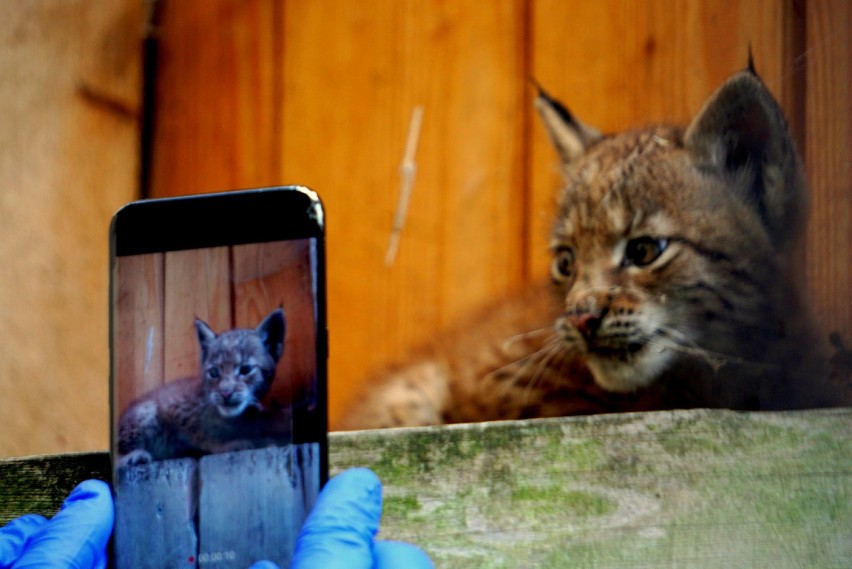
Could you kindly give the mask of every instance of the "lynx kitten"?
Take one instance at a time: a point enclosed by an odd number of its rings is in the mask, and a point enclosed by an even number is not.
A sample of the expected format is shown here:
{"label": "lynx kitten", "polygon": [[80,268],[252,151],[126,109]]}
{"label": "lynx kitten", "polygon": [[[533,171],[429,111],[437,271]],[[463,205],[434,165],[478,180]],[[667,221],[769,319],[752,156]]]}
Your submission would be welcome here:
{"label": "lynx kitten", "polygon": [[282,355],[287,321],[281,308],[268,315],[255,330],[235,329],[216,334],[200,319],[195,324],[201,355],[201,376],[171,381],[135,400],[120,417],[118,443],[119,463],[122,467],[159,460],[187,457],[266,446],[275,440],[286,442],[290,435],[288,416],[264,409],[259,400],[268,392],[274,377],[276,364]]}
{"label": "lynx kitten", "polygon": [[807,198],[802,168],[779,106],[751,67],[727,79],[687,127],[657,126],[605,136],[574,118],[568,110],[541,90],[535,104],[563,163],[564,181],[551,234],[552,284],[530,288],[515,298],[488,308],[474,321],[445,335],[412,363],[378,377],[342,424],[342,428],[366,428],[703,406],[742,409],[783,409],[824,405],[832,402],[821,382],[825,357],[819,351],[808,312],[797,290],[796,277],[803,267],[794,247],[803,229]]}

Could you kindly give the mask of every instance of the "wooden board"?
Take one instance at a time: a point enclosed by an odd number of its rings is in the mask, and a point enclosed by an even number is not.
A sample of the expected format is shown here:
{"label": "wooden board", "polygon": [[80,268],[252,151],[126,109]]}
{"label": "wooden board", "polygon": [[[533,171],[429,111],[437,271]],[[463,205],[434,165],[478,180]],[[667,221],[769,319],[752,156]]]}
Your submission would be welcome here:
{"label": "wooden board", "polygon": [[826,331],[838,331],[849,347],[852,343],[852,280],[850,244],[852,240],[852,163],[849,159],[848,147],[852,137],[852,43],[849,39],[852,32],[852,5],[846,0],[820,0],[807,3],[807,54],[805,58],[807,73],[806,123],[808,127],[805,152],[812,197],[806,269],[806,279],[817,314]]}
{"label": "wooden board", "polygon": [[[412,347],[477,303],[504,294],[521,283],[523,202],[521,146],[525,83],[516,80],[523,75],[523,3],[518,0],[413,3],[384,0],[369,5],[326,1],[266,3],[272,12],[261,12],[257,1],[244,4],[224,0],[197,7],[175,2],[163,6],[157,120],[152,194],[158,196],[268,184],[296,182],[314,187],[324,197],[329,219],[329,318],[337,324],[331,338],[332,413],[340,411],[365,371]],[[400,187],[399,167],[402,160],[412,112],[416,105],[424,105],[423,127],[416,154],[417,172],[409,214],[394,265],[384,264]],[[211,97],[192,97],[203,92],[217,93]]]}
{"label": "wooden board", "polygon": [[[802,567],[845,568],[852,557],[852,445],[852,408],[816,412],[750,413],[699,410],[662,412],[330,434],[330,461],[334,473],[353,466],[372,467],[384,482],[384,514],[380,538],[408,540],[423,547],[439,567],[534,567],[657,568]],[[105,475],[109,469],[105,454],[0,461],[0,523],[29,511],[51,515],[72,485],[96,472]]]}
{"label": "wooden board", "polygon": [[385,483],[384,519],[380,537],[414,542],[422,546],[441,568],[496,567],[648,568],[813,567],[846,568],[852,558],[852,445],[852,413],[849,409],[829,412],[748,414],[700,410],[483,424],[386,432],[365,432],[334,436],[329,459],[335,471],[353,466],[371,466]]}
{"label": "wooden board", "polygon": [[116,555],[116,569],[193,569],[198,566],[197,561],[199,534],[195,526],[198,509],[199,468],[196,459],[177,459],[131,467],[119,475],[116,503],[116,523],[114,531],[115,539],[126,545]]}
{"label": "wooden board", "polygon": [[299,529],[307,513],[306,504],[314,504],[318,491],[319,470],[316,444],[306,444],[283,448],[272,448],[205,456],[199,462],[201,485],[199,501],[199,523],[200,545],[198,557],[200,567],[247,567],[261,558],[272,561],[282,567],[289,566]]}
{"label": "wooden board", "polygon": [[0,102],[4,114],[0,127],[0,265],[3,271],[0,280],[0,392],[0,456],[105,448],[108,443],[108,229],[111,216],[120,205],[135,198],[138,190],[141,75],[140,35],[143,28],[142,0],[26,0],[0,3]]}

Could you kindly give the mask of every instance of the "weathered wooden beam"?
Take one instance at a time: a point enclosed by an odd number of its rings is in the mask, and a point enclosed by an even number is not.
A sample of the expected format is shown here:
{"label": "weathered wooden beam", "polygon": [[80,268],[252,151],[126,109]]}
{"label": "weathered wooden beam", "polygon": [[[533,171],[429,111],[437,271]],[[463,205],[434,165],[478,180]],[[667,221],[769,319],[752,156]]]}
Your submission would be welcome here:
{"label": "weathered wooden beam", "polygon": [[[852,408],[822,411],[763,413],[692,410],[335,434],[330,435],[330,461],[334,472],[353,466],[373,467],[385,483],[385,509],[381,537],[412,541],[424,547],[440,567],[774,567],[847,567],[852,553]],[[50,514],[75,482],[91,475],[104,476],[108,469],[105,453],[0,460],[0,521],[31,510]]]}
{"label": "weathered wooden beam", "polygon": [[[314,502],[318,492],[317,483],[319,476],[318,444],[308,443],[284,447],[257,449],[206,456],[199,460],[200,473],[199,526],[200,542],[199,565],[202,569],[221,565],[217,556],[227,554],[228,566],[248,567],[254,560],[267,559],[288,568],[302,521],[305,517],[305,504]],[[265,528],[263,535],[259,535],[258,528]]]}
{"label": "weathered wooden beam", "polygon": [[[195,526],[198,502],[197,495],[199,468],[196,460],[188,458],[155,462],[126,469],[119,475],[116,508],[117,515],[114,532],[117,539],[129,545],[117,553],[116,566],[122,568],[145,569],[168,569],[180,567],[186,569],[195,569],[199,536]],[[180,558],[180,565],[165,565],[162,560]]]}

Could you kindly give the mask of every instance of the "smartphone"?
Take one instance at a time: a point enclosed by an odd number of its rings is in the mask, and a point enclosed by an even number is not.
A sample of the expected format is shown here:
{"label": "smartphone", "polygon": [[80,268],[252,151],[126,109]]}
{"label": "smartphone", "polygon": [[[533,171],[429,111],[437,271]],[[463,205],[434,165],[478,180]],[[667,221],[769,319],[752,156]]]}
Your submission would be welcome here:
{"label": "smartphone", "polygon": [[111,446],[116,520],[113,543],[115,566],[120,569],[161,568],[245,568],[262,559],[289,567],[299,529],[327,476],[327,340],[325,294],[324,210],[317,194],[306,188],[291,186],[132,202],[115,213],[110,230],[110,320]]}

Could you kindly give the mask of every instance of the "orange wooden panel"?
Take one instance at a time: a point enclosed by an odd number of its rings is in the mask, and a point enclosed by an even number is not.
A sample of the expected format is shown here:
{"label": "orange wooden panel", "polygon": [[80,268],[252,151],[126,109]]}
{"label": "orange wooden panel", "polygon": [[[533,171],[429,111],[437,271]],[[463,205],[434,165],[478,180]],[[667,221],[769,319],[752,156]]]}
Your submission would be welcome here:
{"label": "orange wooden panel", "polygon": [[164,267],[164,254],[151,254],[117,258],[116,264],[116,283],[113,308],[114,326],[113,347],[115,351],[115,403],[121,411],[137,397],[163,384],[164,361],[163,356]]}
{"label": "orange wooden panel", "polygon": [[[313,0],[286,2],[284,16],[284,103],[280,128],[283,135],[281,180],[309,185],[322,194],[328,213],[328,277],[330,342],[330,408],[333,419],[364,375],[372,368],[404,352],[471,307],[517,287],[524,277],[522,270],[524,211],[523,163],[524,35],[523,3],[518,0],[495,1],[343,2]],[[423,105],[423,123],[416,156],[417,170],[407,219],[395,263],[386,267],[385,259],[400,188],[400,169],[413,108]]]}
{"label": "orange wooden panel", "polygon": [[164,371],[167,381],[198,374],[200,356],[194,319],[199,318],[205,322],[217,333],[233,327],[231,288],[231,273],[229,249],[226,247],[170,252],[165,255]]}
{"label": "orange wooden panel", "polygon": [[255,328],[265,316],[279,306],[284,308],[287,322],[284,354],[277,368],[277,378],[270,394],[283,403],[289,403],[293,393],[299,401],[315,395],[311,389],[316,373],[316,358],[315,347],[316,327],[313,302],[313,283],[309,242],[304,240],[240,246],[233,248],[234,280],[234,312],[237,327]]}
{"label": "orange wooden panel", "polygon": [[806,161],[812,196],[807,255],[807,281],[820,323],[826,331],[839,331],[848,346],[852,343],[852,279],[850,247],[852,240],[852,164],[849,157],[849,146],[852,141],[852,114],[849,109],[852,98],[852,75],[850,65],[852,53],[852,4],[845,0],[820,0],[807,3],[807,50],[804,56],[807,68],[806,136]]}
{"label": "orange wooden panel", "polygon": [[[582,120],[606,132],[660,122],[686,123],[725,78],[746,66],[750,45],[759,71],[771,90],[780,96],[791,92],[782,88],[794,78],[784,57],[789,39],[784,36],[791,18],[789,3],[782,0],[739,1],[717,0],[672,1],[668,0],[569,2],[558,0],[537,0],[533,2],[532,29],[532,75],[554,96],[560,99]],[[547,245],[555,193],[560,183],[557,160],[543,129],[536,124],[531,141],[531,182],[532,188],[530,249],[527,256],[532,274],[546,274],[548,265]]]}
{"label": "orange wooden panel", "polygon": [[277,184],[275,177],[279,134],[274,127],[280,102],[281,37],[274,25],[281,3],[263,0],[212,0],[201,2],[157,2],[159,12],[155,134],[150,192],[154,196],[179,195]]}

